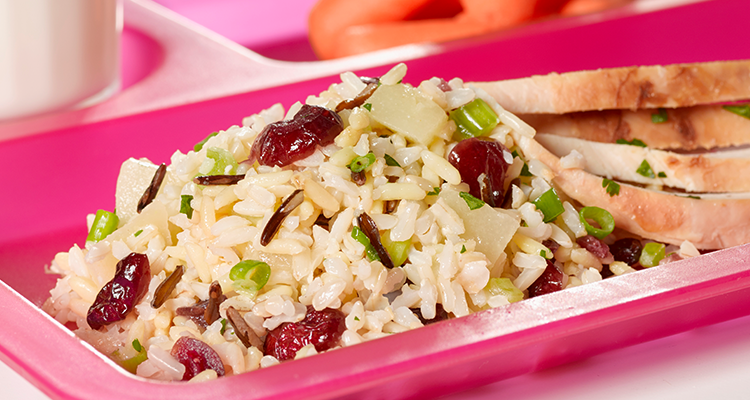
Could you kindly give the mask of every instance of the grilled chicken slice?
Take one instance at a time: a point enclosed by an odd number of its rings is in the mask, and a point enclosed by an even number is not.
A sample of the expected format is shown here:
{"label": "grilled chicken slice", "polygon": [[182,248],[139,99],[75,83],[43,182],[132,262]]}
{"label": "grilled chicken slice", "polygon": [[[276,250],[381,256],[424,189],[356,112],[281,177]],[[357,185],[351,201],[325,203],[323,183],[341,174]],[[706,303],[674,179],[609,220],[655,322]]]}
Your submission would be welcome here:
{"label": "grilled chicken slice", "polygon": [[683,154],[629,145],[602,143],[541,133],[535,136],[536,140],[557,157],[567,156],[572,150],[579,151],[586,163],[585,171],[599,176],[648,185],[655,185],[681,189],[690,192],[750,192],[750,152],[749,148],[698,154]]}
{"label": "grilled chicken slice", "polygon": [[690,150],[737,146],[750,144],[750,119],[740,116],[717,105],[709,105],[666,110],[667,120],[661,123],[652,123],[652,116],[656,110],[617,110],[582,112],[562,115],[546,114],[528,114],[519,116],[538,131],[542,132],[600,142],[614,143],[619,139],[630,141],[637,139],[643,140],[650,148]]}
{"label": "grilled chicken slice", "polygon": [[547,150],[533,138],[514,134],[514,140],[527,158],[536,158],[551,168],[556,175],[552,182],[571,198],[586,206],[596,206],[605,209],[611,213],[618,227],[649,239],[678,245],[687,239],[700,249],[715,249],[736,246],[750,241],[750,192],[715,195],[702,195],[698,198],[642,188],[622,183],[620,185],[619,195],[610,196],[602,186],[602,178],[578,168],[563,169],[558,157]]}
{"label": "grilled chicken slice", "polygon": [[551,74],[518,79],[490,82],[475,82],[471,84],[488,92],[502,107],[513,113],[525,114],[548,113],[557,114],[582,111],[617,109],[672,108],[737,101],[750,99],[750,60],[741,60],[659,66],[638,66]]}

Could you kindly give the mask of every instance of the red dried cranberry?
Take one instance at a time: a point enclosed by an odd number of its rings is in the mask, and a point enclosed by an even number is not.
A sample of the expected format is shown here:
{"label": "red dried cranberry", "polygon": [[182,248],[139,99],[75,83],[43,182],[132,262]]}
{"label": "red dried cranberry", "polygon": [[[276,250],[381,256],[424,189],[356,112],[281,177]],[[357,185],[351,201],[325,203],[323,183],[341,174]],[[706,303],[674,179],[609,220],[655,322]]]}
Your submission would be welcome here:
{"label": "red dried cranberry", "polygon": [[610,251],[613,255],[615,260],[627,263],[627,264],[632,266],[639,262],[640,257],[643,247],[640,240],[633,238],[624,238],[618,240],[610,246]]}
{"label": "red dried cranberry", "polygon": [[171,350],[171,355],[186,367],[182,380],[189,380],[204,370],[211,369],[215,371],[219,377],[225,375],[225,369],[219,355],[207,344],[200,340],[184,336],[178,339],[174,344]]}
{"label": "red dried cranberry", "polygon": [[337,345],[345,329],[345,314],[339,310],[327,308],[317,312],[312,306],[308,306],[306,316],[302,321],[294,323],[284,323],[267,334],[265,341],[265,354],[273,356],[281,361],[293,359],[299,349],[312,343],[316,350],[320,352],[330,349]]}
{"label": "red dried cranberry", "polygon": [[127,315],[142,298],[146,293],[150,282],[151,274],[149,262],[147,256],[143,254],[131,253],[120,261],[116,266],[115,276],[101,289],[87,314],[87,321],[90,327],[95,330],[112,323],[124,319]]}
{"label": "red dried cranberry", "polygon": [[479,138],[470,138],[461,141],[452,149],[448,156],[449,161],[460,173],[463,182],[469,185],[471,195],[484,201],[493,207],[501,207],[504,197],[504,190],[503,186],[508,165],[504,159],[505,146],[491,139]]}
{"label": "red dried cranberry", "polygon": [[606,257],[610,253],[610,249],[608,245],[601,240],[591,235],[587,235],[576,239],[577,244],[591,253],[597,258],[602,259]]}
{"label": "red dried cranberry", "polygon": [[547,260],[547,266],[542,274],[528,289],[529,297],[534,297],[558,291],[563,289],[562,283],[563,273],[551,260]]}
{"label": "red dried cranberry", "polygon": [[257,160],[261,165],[272,166],[285,166],[314,154],[316,146],[324,146],[330,144],[343,129],[343,124],[340,116],[332,110],[323,107],[311,105],[303,105],[291,120],[280,121],[267,125],[254,141],[249,157],[251,161]]}

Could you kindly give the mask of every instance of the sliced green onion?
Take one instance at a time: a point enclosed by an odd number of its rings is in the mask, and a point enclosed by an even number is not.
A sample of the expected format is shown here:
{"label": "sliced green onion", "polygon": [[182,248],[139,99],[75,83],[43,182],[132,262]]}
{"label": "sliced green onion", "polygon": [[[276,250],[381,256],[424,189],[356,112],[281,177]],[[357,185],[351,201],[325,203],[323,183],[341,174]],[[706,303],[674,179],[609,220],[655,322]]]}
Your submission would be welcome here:
{"label": "sliced green onion", "polygon": [[355,157],[347,166],[353,173],[358,173],[363,171],[374,163],[376,159],[375,155],[371,152],[363,156]]}
{"label": "sliced green onion", "polygon": [[470,210],[475,210],[482,207],[485,203],[485,202],[477,198],[466,192],[460,192],[459,195],[466,203]]}
{"label": "sliced green onion", "polygon": [[663,123],[668,121],[668,115],[666,110],[662,108],[659,108],[657,112],[658,113],[652,113],[651,117],[652,123]]}
{"label": "sliced green onion", "polygon": [[204,139],[195,145],[194,146],[194,150],[195,152],[199,152],[203,147],[208,140],[218,134],[218,132],[213,132]]}
{"label": "sliced green onion", "polygon": [[441,189],[439,188],[441,187],[435,187],[432,189],[434,190],[427,193],[428,196],[434,196],[439,195]]}
{"label": "sliced green onion", "polygon": [[184,214],[190,219],[192,218],[193,210],[192,206],[191,205],[191,201],[193,200],[193,196],[191,195],[181,195],[181,199],[180,208],[179,212]]}
{"label": "sliced green onion", "polygon": [[222,318],[220,321],[222,327],[219,333],[223,335],[225,332],[227,324],[227,320],[226,318]]}
{"label": "sliced green onion", "polygon": [[371,103],[365,103],[362,107],[366,109],[367,111],[371,111],[372,105]]}
{"label": "sliced green onion", "polygon": [[466,252],[467,250],[465,246],[466,245],[462,245],[462,248],[460,252],[462,254]]}
{"label": "sliced green onion", "polygon": [[138,366],[140,364],[148,359],[147,352],[140,343],[138,339],[135,339],[132,343],[133,348],[138,352],[135,356],[120,361],[120,365],[128,371],[135,374]]}
{"label": "sliced green onion", "polygon": [[648,162],[644,159],[636,171],[639,175],[649,178],[655,178],[656,176],[653,170]]}
{"label": "sliced green onion", "polygon": [[619,194],[620,189],[620,185],[612,180],[604,178],[602,182],[602,187],[605,188],[606,192],[612,197]]}
{"label": "sliced green onion", "polygon": [[490,295],[493,296],[502,295],[506,297],[510,303],[517,302],[523,299],[524,295],[523,292],[516,287],[509,278],[491,278],[485,288]]}
{"label": "sliced green onion", "polygon": [[385,154],[384,157],[386,164],[386,165],[390,166],[401,167],[401,166],[394,158],[387,154]]}
{"label": "sliced green onion", "polygon": [[449,116],[456,124],[457,128],[454,137],[455,140],[460,140],[468,138],[488,135],[498,124],[500,120],[498,116],[487,103],[481,99],[477,98],[472,101],[450,112]]}
{"label": "sliced green onion", "polygon": [[143,231],[142,229],[134,233],[134,237],[138,237]]}
{"label": "sliced green onion", "polygon": [[551,188],[532,202],[536,207],[539,210],[543,213],[544,217],[543,221],[546,223],[552,221],[564,212],[565,210],[561,201],[553,188]]}
{"label": "sliced green onion", "polygon": [[644,245],[639,261],[642,266],[647,267],[652,267],[658,265],[660,260],[662,260],[665,256],[665,244],[655,242],[651,242]]}
{"label": "sliced green onion", "polygon": [[660,178],[665,178],[667,177],[666,173],[662,171],[663,172],[660,172],[656,175]]}
{"label": "sliced green onion", "polygon": [[87,241],[97,242],[105,238],[117,229],[119,223],[119,219],[115,213],[102,210],[97,210],[93,223],[87,237]]}
{"label": "sliced green onion", "polygon": [[[615,227],[615,221],[611,214],[607,211],[601,208],[593,206],[582,208],[579,213],[581,222],[583,223],[587,233],[599,239],[602,239],[611,233]],[[597,228],[588,223],[588,219],[594,220],[598,224],[600,228]]]}
{"label": "sliced green onion", "polygon": [[410,247],[411,247],[411,240],[399,241],[393,241],[391,240],[389,231],[384,231],[381,235],[381,242],[387,251],[393,263],[393,265],[397,267],[402,265],[407,260]]}
{"label": "sliced green onion", "polygon": [[520,175],[521,176],[525,177],[529,177],[534,176],[530,173],[529,169],[528,164],[524,163],[521,170]]}
{"label": "sliced green onion", "polygon": [[244,260],[237,264],[230,270],[229,277],[233,282],[234,288],[238,291],[246,294],[253,295],[263,288],[270,278],[271,270],[270,266],[265,262],[254,260]]}
{"label": "sliced green onion", "polygon": [[616,140],[616,143],[619,144],[630,145],[640,147],[647,147],[647,146],[644,142],[639,139],[635,138],[630,141],[621,138]]}
{"label": "sliced green onion", "polygon": [[377,252],[370,242],[370,241],[362,230],[359,227],[355,226],[352,229],[351,237],[363,245],[364,245],[367,258],[371,261],[380,260],[380,258],[377,253]]}
{"label": "sliced green onion", "polygon": [[207,157],[214,160],[214,165],[207,175],[231,175],[235,174],[238,164],[231,153],[227,150],[217,147],[211,147],[207,149]]}
{"label": "sliced green onion", "polygon": [[723,106],[724,109],[731,112],[743,117],[750,119],[750,104],[745,104],[741,105],[727,105]]}

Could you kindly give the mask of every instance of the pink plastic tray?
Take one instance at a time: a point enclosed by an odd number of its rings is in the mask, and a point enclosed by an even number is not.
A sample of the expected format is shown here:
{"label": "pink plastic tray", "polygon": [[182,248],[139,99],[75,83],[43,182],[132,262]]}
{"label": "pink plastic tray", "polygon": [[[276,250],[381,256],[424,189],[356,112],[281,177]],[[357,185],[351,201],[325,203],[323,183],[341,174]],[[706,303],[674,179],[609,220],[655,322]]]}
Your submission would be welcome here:
{"label": "pink plastic tray", "polygon": [[[230,88],[219,66],[213,72],[183,70],[183,77],[217,75],[218,85],[185,90],[174,77],[167,79],[183,97],[168,93],[159,98],[159,90],[170,87],[154,77],[164,77],[173,49],[152,37],[165,60],[145,73],[126,91],[153,84],[150,103],[145,89],[136,96],[151,105],[144,108],[117,98],[122,108],[104,104],[99,119],[65,123],[57,130],[32,129],[0,144],[0,168],[7,180],[0,201],[0,319],[0,359],[54,399],[187,399],[354,398],[430,398],[560,364],[702,326],[750,314],[750,247],[744,246],[546,296],[259,371],[202,384],[157,383],[133,377],[96,352],[38,309],[56,279],[42,271],[56,253],[85,238],[84,215],[99,208],[112,209],[115,180],[121,161],[130,156],[147,157],[156,162],[166,161],[176,148],[186,151],[211,131],[227,127],[279,100],[287,106],[329,86],[337,69],[353,65],[369,76],[382,74],[389,66],[375,58],[344,59],[337,64],[285,65],[291,85]],[[587,18],[551,21],[492,36],[440,46],[416,46],[422,53],[410,62],[407,81],[414,82],[436,75],[474,80],[492,80],[546,72],[628,65],[750,58],[750,49],[740,44],[750,3],[744,0],[717,0],[647,13],[631,8]],[[195,29],[197,47],[236,55],[262,75],[273,62],[227,46]],[[132,15],[141,13],[139,33],[149,30],[147,20],[161,24],[153,31],[180,32],[171,18],[138,3],[127,2]],[[228,74],[237,72],[242,64],[237,57]]]}

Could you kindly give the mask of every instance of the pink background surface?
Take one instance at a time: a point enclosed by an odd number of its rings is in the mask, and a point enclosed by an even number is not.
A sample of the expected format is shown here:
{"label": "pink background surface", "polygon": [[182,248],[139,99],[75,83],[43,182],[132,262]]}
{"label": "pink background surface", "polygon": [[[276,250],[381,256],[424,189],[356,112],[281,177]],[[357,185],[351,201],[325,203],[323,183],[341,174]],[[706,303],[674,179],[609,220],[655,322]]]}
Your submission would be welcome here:
{"label": "pink background surface", "polygon": [[[227,37],[221,37],[145,1],[127,1],[123,47],[123,88],[117,96],[92,108],[0,124],[0,170],[4,171],[9,190],[0,200],[4,212],[0,225],[0,279],[14,290],[0,287],[0,358],[54,398],[158,398],[162,397],[207,398],[217,392],[229,399],[253,389],[258,396],[275,393],[288,376],[302,377],[284,393],[285,397],[326,398],[368,388],[374,397],[431,397],[575,360],[701,326],[745,315],[748,298],[748,250],[736,249],[669,271],[657,270],[498,310],[239,377],[222,380],[207,389],[148,383],[125,376],[26,303],[41,304],[55,279],[40,272],[56,252],[84,239],[84,216],[98,208],[114,208],[114,185],[121,160],[133,156],[164,162],[176,148],[185,151],[211,131],[229,126],[279,100],[286,106],[328,86],[340,71],[352,69],[368,75],[380,75],[399,59],[409,59],[408,83],[436,76],[469,80],[494,80],[547,72],[630,65],[749,58],[750,50],[741,44],[750,5],[746,0],[717,0],[649,13],[635,6],[587,17],[549,21],[479,38],[440,45],[415,46],[331,62],[291,63],[264,59],[233,41],[263,50],[265,44],[301,42],[300,15],[287,15],[278,25],[258,16],[278,13],[244,8],[260,2],[221,1],[208,8],[203,1],[160,0]],[[222,15],[234,18],[248,13],[248,20],[268,24],[261,35],[238,29],[222,29]],[[486,393],[478,389],[472,395],[490,398],[509,389],[497,383]],[[620,357],[636,364],[643,361],[618,349]],[[71,377],[70,359],[79,360],[80,369]],[[615,359],[603,368],[629,368]],[[375,359],[353,367],[351,359]],[[311,2],[303,0],[297,10],[301,13]],[[513,369],[497,360],[515,360]],[[111,384],[127,389],[113,394]],[[515,378],[527,384],[535,378]],[[742,318],[734,332],[743,331]],[[514,316],[504,323],[506,312]],[[37,327],[28,335],[27,326]]]}

